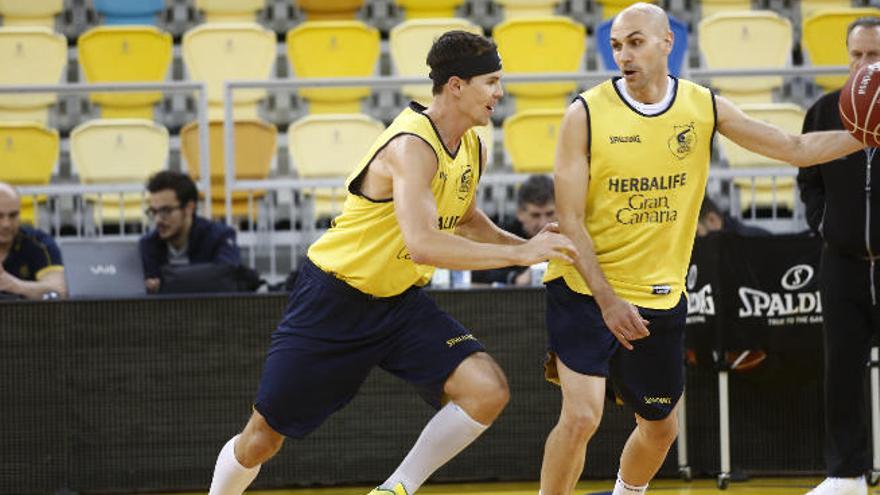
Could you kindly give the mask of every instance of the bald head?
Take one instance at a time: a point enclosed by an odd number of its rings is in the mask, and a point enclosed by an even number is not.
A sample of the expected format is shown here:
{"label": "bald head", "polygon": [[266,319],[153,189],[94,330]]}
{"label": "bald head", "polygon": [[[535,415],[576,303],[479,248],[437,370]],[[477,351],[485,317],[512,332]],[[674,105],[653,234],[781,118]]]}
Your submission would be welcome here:
{"label": "bald head", "polygon": [[17,192],[11,185],[0,182],[0,248],[8,246],[16,236],[19,228],[19,216],[21,205],[20,197]]}
{"label": "bald head", "polygon": [[18,200],[19,196],[15,188],[9,184],[4,182],[0,182],[0,201],[7,200]]}
{"label": "bald head", "polygon": [[612,26],[612,31],[617,24],[625,24],[639,27],[646,32],[663,38],[670,31],[670,27],[667,14],[663,9],[653,4],[640,2],[629,6],[620,12],[614,19]]}

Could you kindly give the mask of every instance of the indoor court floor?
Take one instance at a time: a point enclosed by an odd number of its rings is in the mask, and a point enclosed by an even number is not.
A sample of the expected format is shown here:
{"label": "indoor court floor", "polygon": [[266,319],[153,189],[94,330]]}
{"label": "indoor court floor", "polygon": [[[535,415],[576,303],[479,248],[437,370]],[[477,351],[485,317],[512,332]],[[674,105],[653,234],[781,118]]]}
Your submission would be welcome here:
{"label": "indoor court floor", "polygon": [[[717,489],[715,479],[703,479],[686,482],[678,480],[658,480],[652,484],[647,494],[670,495],[698,495],[721,494],[750,495],[803,495],[822,480],[817,478],[768,478],[751,480],[746,482],[732,482],[725,491]],[[421,495],[537,495],[538,482],[516,483],[446,484],[427,485],[417,492]],[[337,487],[333,488],[260,491],[247,491],[246,495],[366,495],[372,487]],[[580,483],[573,495],[610,495],[613,484],[609,481],[590,481]],[[880,495],[880,488],[872,486],[869,490],[870,495]],[[175,494],[179,495],[194,495],[192,494]]]}

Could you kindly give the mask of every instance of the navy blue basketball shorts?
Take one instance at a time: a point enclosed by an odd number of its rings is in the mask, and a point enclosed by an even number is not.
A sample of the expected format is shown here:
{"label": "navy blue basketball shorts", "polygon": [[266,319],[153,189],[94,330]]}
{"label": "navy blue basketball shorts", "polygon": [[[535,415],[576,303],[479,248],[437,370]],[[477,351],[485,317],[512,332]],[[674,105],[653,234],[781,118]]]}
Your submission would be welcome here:
{"label": "navy blue basketball shorts", "polygon": [[684,294],[675,308],[660,310],[638,307],[640,315],[648,321],[649,337],[630,342],[634,349],[630,351],[620,345],[603,320],[600,308],[593,297],[573,292],[561,277],[547,283],[547,322],[550,356],[546,372],[550,380],[555,372],[554,356],[575,372],[582,374],[609,378],[620,398],[640,416],[648,420],[662,420],[671,413],[684,389],[684,331],[687,312],[687,303]]}
{"label": "navy blue basketball shorts", "polygon": [[353,398],[373,367],[377,366],[414,385],[424,400],[435,408],[440,409],[445,381],[465,358],[484,349],[471,333],[445,312],[420,288],[414,287],[397,296],[378,298],[359,291],[307,261],[302,268],[294,285],[285,314],[272,337],[254,406],[273,429],[291,438],[302,438],[317,428],[332,414],[347,405]]}

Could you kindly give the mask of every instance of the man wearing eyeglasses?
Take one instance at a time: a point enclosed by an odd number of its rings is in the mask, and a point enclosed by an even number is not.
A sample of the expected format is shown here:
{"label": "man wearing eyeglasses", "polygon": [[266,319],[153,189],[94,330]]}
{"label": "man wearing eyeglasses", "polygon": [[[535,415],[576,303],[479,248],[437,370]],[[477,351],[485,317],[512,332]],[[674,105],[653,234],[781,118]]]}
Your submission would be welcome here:
{"label": "man wearing eyeglasses", "polygon": [[202,263],[211,263],[238,266],[241,262],[234,230],[228,226],[197,216],[195,212],[198,196],[196,185],[188,175],[172,171],[163,171],[155,174],[148,180],[149,206],[146,210],[147,217],[153,222],[154,228],[140,239],[140,248],[145,276],[145,284],[148,292],[155,293],[160,290],[162,267],[167,265],[180,266]]}

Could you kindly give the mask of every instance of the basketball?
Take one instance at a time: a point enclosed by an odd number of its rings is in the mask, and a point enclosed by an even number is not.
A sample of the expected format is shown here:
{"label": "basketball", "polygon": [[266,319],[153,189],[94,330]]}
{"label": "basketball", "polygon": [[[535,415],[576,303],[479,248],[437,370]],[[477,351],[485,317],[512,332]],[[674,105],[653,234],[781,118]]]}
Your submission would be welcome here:
{"label": "basketball", "polygon": [[853,136],[867,147],[880,147],[880,63],[875,63],[861,68],[847,80],[841,91],[839,102],[839,109],[841,120],[844,126]]}

